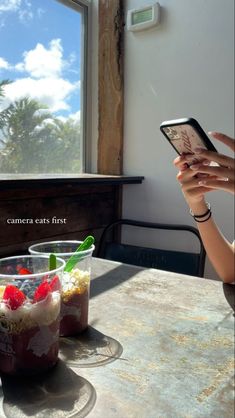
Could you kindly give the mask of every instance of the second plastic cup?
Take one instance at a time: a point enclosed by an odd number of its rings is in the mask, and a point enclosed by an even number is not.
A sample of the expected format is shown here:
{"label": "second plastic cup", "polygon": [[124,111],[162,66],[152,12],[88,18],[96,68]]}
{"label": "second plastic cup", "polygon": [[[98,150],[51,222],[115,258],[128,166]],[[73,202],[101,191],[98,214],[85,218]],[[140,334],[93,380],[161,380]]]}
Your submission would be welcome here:
{"label": "second plastic cup", "polygon": [[[88,324],[89,299],[90,287],[91,265],[92,254],[95,248],[93,244],[89,250],[79,252],[79,260],[71,272],[64,272],[62,281],[61,304],[60,336],[73,336],[79,334],[87,328]],[[28,249],[31,254],[48,254],[52,253],[66,261],[73,255],[82,241],[52,241],[33,245]]]}

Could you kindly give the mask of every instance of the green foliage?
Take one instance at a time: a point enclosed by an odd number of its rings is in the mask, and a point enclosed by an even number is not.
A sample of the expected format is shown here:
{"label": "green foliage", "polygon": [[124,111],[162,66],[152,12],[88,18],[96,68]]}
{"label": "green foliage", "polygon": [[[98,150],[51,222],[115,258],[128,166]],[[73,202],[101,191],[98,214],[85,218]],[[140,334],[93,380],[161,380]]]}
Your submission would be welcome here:
{"label": "green foliage", "polygon": [[11,83],[11,81],[7,79],[0,81],[0,97],[4,97],[4,87],[9,84]]}
{"label": "green foliage", "polygon": [[[9,84],[11,83],[11,81],[6,79],[1,81],[0,82],[0,101],[1,103],[1,98],[4,97],[4,87]],[[4,125],[4,121],[2,112],[0,112],[0,128],[1,130]]]}
{"label": "green foliage", "polygon": [[[81,157],[80,152],[80,124],[69,118],[65,122],[55,117],[48,111],[46,106],[28,97],[16,101],[0,112],[0,173],[24,174],[29,173],[45,174],[48,173],[76,173],[80,172],[81,166],[80,161]],[[10,82],[4,79],[0,84],[0,97],[4,97],[4,86]]]}

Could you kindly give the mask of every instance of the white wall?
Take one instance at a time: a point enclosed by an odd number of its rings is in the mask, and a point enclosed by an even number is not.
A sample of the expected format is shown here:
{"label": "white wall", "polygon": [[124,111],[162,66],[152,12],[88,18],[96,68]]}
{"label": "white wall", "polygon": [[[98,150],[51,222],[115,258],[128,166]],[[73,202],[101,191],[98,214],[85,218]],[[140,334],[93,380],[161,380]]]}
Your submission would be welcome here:
{"label": "white wall", "polygon": [[[160,123],[164,120],[190,116],[196,118],[205,130],[217,130],[234,136],[234,39],[234,0],[160,0],[162,8],[162,22],[158,28],[134,33],[125,31],[125,120],[124,143],[124,175],[145,175],[145,180],[142,185],[126,186],[124,191],[123,208],[123,217],[158,222],[186,223],[194,225],[175,177],[176,171],[172,164],[175,154],[159,130]],[[234,232],[233,221],[233,197],[221,192],[216,192],[208,195],[216,221],[228,239],[232,240]],[[147,0],[128,0],[126,10],[152,3]],[[211,266],[207,264],[205,276],[213,278],[216,276]],[[228,152],[225,147],[216,144],[217,149],[223,152]],[[165,243],[165,248],[170,248],[169,238]],[[176,234],[173,245],[180,238]],[[135,240],[140,238],[135,235]]]}

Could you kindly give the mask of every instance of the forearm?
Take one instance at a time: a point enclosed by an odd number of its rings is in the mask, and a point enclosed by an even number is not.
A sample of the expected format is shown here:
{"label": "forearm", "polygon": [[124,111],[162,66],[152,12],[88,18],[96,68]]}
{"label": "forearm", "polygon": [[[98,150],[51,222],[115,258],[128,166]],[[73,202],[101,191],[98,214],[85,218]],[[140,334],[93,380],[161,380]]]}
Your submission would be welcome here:
{"label": "forearm", "polygon": [[[229,283],[235,281],[234,262],[234,246],[228,242],[218,228],[212,217],[205,222],[196,223],[201,236],[207,255],[219,276],[224,282]],[[206,205],[204,201],[193,205],[191,204],[190,206],[194,213],[198,215],[205,213],[207,209]]]}

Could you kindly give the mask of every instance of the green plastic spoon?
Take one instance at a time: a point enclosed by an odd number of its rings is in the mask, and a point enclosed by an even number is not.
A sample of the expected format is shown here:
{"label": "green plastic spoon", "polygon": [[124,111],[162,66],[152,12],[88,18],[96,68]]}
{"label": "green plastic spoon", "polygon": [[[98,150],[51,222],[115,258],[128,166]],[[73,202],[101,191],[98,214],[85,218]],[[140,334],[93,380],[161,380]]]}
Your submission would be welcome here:
{"label": "green plastic spoon", "polygon": [[50,254],[49,259],[49,268],[50,272],[51,270],[55,270],[57,266],[56,257],[54,254]]}
{"label": "green plastic spoon", "polygon": [[79,253],[79,252],[88,250],[93,245],[94,241],[95,241],[93,236],[87,236],[85,240],[81,243],[75,252],[76,253],[72,255],[67,262],[64,269],[65,272],[71,272],[71,271],[73,268],[81,258],[81,256]]}

